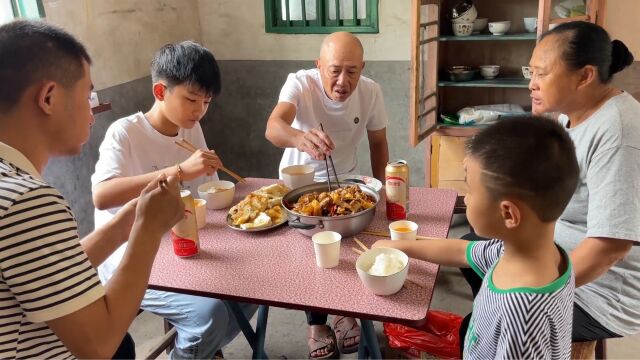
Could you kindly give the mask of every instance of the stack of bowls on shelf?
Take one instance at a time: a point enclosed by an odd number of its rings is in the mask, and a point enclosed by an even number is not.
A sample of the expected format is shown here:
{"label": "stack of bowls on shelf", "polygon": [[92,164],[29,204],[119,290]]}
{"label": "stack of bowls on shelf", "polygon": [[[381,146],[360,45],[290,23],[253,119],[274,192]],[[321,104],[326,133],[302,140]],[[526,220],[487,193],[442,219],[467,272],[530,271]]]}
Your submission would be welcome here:
{"label": "stack of bowls on shelf", "polygon": [[453,32],[455,36],[468,36],[472,34],[474,30],[474,21],[477,17],[477,11],[474,4],[471,0],[466,0],[459,3],[453,8],[451,13],[451,17]]}

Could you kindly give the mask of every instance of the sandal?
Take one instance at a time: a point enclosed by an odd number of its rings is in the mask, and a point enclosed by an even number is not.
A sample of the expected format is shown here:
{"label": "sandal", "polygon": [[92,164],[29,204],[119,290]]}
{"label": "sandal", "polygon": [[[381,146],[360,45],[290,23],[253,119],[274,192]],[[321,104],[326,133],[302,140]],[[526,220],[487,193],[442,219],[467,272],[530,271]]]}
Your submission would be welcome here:
{"label": "sandal", "polygon": [[[309,327],[308,345],[309,349],[308,358],[311,359],[333,359],[338,358],[339,354],[336,348],[336,340],[335,335],[331,329],[331,328],[327,326],[329,332],[326,336],[319,338],[315,338],[311,336],[311,327]],[[324,348],[328,349],[328,353],[325,355],[313,356],[312,354]]]}
{"label": "sandal", "polygon": [[[344,354],[349,354],[358,351],[359,344],[360,340],[360,328],[356,320],[352,318],[348,318],[343,316],[335,316],[333,322],[333,326],[335,334],[337,341],[339,351]],[[358,341],[354,344],[350,346],[345,346],[345,340],[351,338],[355,338],[358,337]],[[351,324],[348,319],[352,320]]]}

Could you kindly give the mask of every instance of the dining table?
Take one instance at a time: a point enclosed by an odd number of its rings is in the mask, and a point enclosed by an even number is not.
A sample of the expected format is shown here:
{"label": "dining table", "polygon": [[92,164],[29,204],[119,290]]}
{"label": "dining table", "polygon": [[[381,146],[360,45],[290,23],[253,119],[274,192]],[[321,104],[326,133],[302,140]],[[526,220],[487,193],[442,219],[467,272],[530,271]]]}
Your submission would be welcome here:
{"label": "dining table", "polygon": [[[352,237],[342,238],[341,243],[339,266],[327,269],[316,266],[313,243],[309,237],[284,224],[271,229],[255,232],[240,231],[227,223],[228,209],[207,211],[207,224],[199,230],[199,252],[195,256],[184,258],[175,256],[169,234],[162,239],[150,276],[148,288],[220,299],[226,302],[253,351],[253,358],[267,358],[264,346],[269,306],[354,317],[360,320],[361,328],[359,358],[382,358],[372,321],[400,323],[411,326],[421,326],[425,321],[434,290],[439,265],[414,259],[409,260],[408,280],[400,291],[390,296],[378,296],[369,291],[359,279],[355,266],[358,255],[351,249],[358,246]],[[418,224],[418,235],[440,238],[447,238],[457,195],[454,190],[417,187],[411,187],[409,193],[409,208],[408,219]],[[275,179],[247,178],[245,183],[236,184],[233,204],[239,203],[249,192],[280,181]],[[375,211],[375,215],[367,230],[388,232],[389,221],[386,216],[384,188]],[[253,329],[236,302],[259,304],[257,324]],[[357,234],[357,238],[369,247],[381,236]]]}

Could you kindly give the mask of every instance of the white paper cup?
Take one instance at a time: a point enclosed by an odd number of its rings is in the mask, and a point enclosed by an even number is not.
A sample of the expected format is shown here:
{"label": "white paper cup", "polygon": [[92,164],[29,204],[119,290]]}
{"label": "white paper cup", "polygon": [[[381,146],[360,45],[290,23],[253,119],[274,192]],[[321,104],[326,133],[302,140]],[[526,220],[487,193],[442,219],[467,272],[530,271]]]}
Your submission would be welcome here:
{"label": "white paper cup", "polygon": [[194,199],[194,201],[196,216],[197,228],[199,229],[205,226],[206,224],[206,215],[207,211],[206,204],[206,200],[202,199]]}
{"label": "white paper cup", "polygon": [[331,268],[337,266],[339,263],[341,236],[339,233],[331,231],[323,231],[317,233],[312,236],[312,240],[314,244],[314,248],[317,266],[324,268]]}
{"label": "white paper cup", "polygon": [[416,240],[418,225],[414,222],[406,220],[401,220],[393,222],[389,225],[390,234],[392,240]]}
{"label": "white paper cup", "polygon": [[312,184],[314,183],[315,169],[313,166],[307,165],[293,165],[283,168],[281,171],[281,177],[285,185],[292,190],[303,186]]}

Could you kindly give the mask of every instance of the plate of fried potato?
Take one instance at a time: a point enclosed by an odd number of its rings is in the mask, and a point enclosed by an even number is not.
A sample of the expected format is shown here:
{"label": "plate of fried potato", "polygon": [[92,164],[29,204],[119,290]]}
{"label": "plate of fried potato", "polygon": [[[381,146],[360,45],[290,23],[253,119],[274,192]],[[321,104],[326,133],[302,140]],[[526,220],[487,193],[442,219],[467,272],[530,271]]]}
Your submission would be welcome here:
{"label": "plate of fried potato", "polygon": [[230,209],[226,219],[228,226],[236,230],[249,232],[264,231],[281,225],[287,222],[287,216],[286,211],[282,208],[281,203],[282,197],[291,190],[282,184],[272,184],[261,188],[250,193],[241,201]]}

